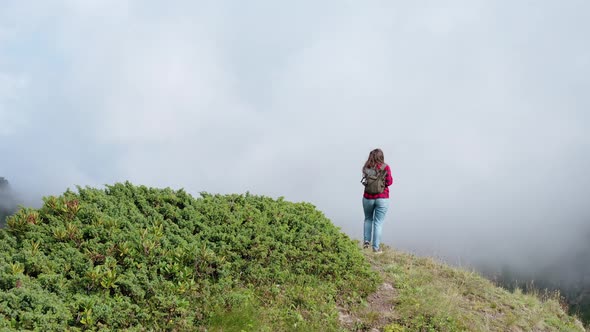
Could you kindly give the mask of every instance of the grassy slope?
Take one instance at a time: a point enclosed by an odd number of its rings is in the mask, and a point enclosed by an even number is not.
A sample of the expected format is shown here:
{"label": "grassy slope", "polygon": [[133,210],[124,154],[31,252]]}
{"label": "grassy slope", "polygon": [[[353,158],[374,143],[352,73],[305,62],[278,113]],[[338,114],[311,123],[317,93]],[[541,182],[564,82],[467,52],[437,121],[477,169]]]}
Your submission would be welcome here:
{"label": "grassy slope", "polygon": [[[518,290],[512,293],[495,285],[475,272],[453,268],[429,258],[425,258],[403,253],[387,248],[383,254],[375,255],[368,251],[364,252],[375,270],[380,272],[385,284],[394,286],[387,300],[381,299],[372,303],[366,302],[350,309],[350,314],[356,321],[345,325],[350,330],[368,330],[375,327],[383,331],[584,331],[582,324],[574,318],[567,315],[561,305],[557,294],[525,294]],[[389,303],[389,307],[383,305],[384,300]],[[385,321],[379,317],[388,317]]]}
{"label": "grassy slope", "polygon": [[[148,188],[125,183],[109,186],[107,190],[80,189],[79,193],[67,192],[61,197],[49,197],[41,210],[23,209],[10,219],[7,230],[0,230],[0,330],[81,330],[258,331],[327,331],[380,329],[386,331],[583,331],[583,327],[564,312],[555,296],[540,297],[505,291],[475,273],[451,268],[427,258],[420,258],[388,249],[378,257],[367,251],[361,253],[355,243],[342,233],[313,205],[248,195],[204,195],[196,200],[183,191]],[[382,289],[363,300],[382,281]],[[342,319],[347,309],[349,319]]]}

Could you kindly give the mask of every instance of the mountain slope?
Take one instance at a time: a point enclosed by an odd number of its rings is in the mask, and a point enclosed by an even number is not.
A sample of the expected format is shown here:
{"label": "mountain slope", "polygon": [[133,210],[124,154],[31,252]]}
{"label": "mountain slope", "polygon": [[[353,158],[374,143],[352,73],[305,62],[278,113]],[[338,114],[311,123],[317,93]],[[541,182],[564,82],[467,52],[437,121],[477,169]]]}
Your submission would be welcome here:
{"label": "mountain slope", "polygon": [[382,255],[375,255],[369,251],[365,251],[366,258],[383,279],[383,284],[377,292],[369,296],[368,300],[345,310],[341,309],[341,322],[348,330],[367,330],[375,328],[381,331],[584,331],[582,324],[574,318],[567,315],[563,306],[563,300],[557,293],[547,293],[525,294],[521,291],[510,292],[493,284],[475,272],[451,267],[429,258],[420,257],[386,248]]}
{"label": "mountain slope", "polygon": [[17,208],[17,204],[16,204],[9,182],[5,178],[0,176],[0,227],[3,227],[5,223],[5,218],[15,212]]}
{"label": "mountain slope", "polygon": [[379,257],[364,251],[312,205],[253,195],[212,195],[203,192],[198,199],[182,190],[148,188],[127,183],[117,183],[104,189],[80,188],[75,192],[69,190],[59,197],[47,196],[41,209],[22,209],[7,219],[7,227],[0,230],[0,330],[79,331],[87,330],[116,331],[164,330],[169,331],[331,331],[380,329],[386,331],[494,331],[583,331],[576,321],[565,314],[557,301],[550,299],[543,301],[531,296],[504,291],[474,273],[453,269],[433,261],[389,250]]}
{"label": "mountain slope", "polygon": [[7,229],[0,229],[0,329],[63,330],[123,330],[216,331],[339,330],[335,303],[358,300],[376,289],[378,278],[352,240],[342,233],[310,203],[295,203],[252,195],[212,195],[204,193],[197,200],[182,190],[158,189],[119,183],[104,189],[78,188],[78,192],[66,191],[62,196],[45,198],[42,209],[22,209],[7,220]]}

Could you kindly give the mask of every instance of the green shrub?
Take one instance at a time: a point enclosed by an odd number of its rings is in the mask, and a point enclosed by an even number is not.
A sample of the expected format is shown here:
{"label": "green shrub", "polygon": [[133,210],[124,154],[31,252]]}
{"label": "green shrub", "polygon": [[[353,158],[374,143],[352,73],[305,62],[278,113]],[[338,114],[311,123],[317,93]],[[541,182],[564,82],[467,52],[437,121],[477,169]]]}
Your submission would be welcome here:
{"label": "green shrub", "polygon": [[[22,209],[7,220],[7,228],[0,230],[0,327],[48,330],[79,329],[140,329],[191,330],[209,326],[223,326],[222,321],[244,322],[239,329],[248,330],[304,329],[316,326],[326,330],[337,330],[335,303],[359,299],[375,289],[378,280],[354,242],[345,235],[311,204],[290,202],[252,195],[214,195],[203,193],[197,200],[183,190],[158,189],[119,183],[103,189],[79,188],[77,192],[67,191],[60,197],[46,197],[41,209]],[[243,312],[257,313],[246,317]]]}

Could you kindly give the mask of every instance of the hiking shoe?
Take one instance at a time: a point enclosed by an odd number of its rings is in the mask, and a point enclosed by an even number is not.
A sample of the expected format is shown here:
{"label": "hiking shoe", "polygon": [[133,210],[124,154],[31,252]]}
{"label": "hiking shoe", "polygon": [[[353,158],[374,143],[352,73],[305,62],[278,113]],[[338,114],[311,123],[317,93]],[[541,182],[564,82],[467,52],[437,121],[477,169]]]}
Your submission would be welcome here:
{"label": "hiking shoe", "polygon": [[363,247],[364,249],[368,249],[370,246],[370,242],[366,241],[365,243],[364,241]]}
{"label": "hiking shoe", "polygon": [[378,249],[373,248],[373,253],[376,254],[382,254],[383,252],[380,248]]}

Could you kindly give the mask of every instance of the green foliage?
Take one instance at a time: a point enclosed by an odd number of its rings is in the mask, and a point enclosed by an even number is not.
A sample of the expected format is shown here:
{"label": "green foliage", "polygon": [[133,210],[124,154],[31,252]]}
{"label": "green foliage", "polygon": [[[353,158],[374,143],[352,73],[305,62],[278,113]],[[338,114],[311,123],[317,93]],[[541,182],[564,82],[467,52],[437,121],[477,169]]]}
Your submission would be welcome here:
{"label": "green foliage", "polygon": [[197,200],[182,190],[158,189],[119,183],[103,189],[79,188],[77,192],[67,191],[60,197],[44,197],[44,205],[39,210],[22,209],[7,219],[7,228],[0,230],[0,328],[51,330],[145,329],[152,330],[197,330],[201,328],[224,330],[338,330],[336,303],[355,301],[375,290],[378,280],[354,242],[337,228],[310,203],[295,203],[252,195],[214,195],[203,193]]}

